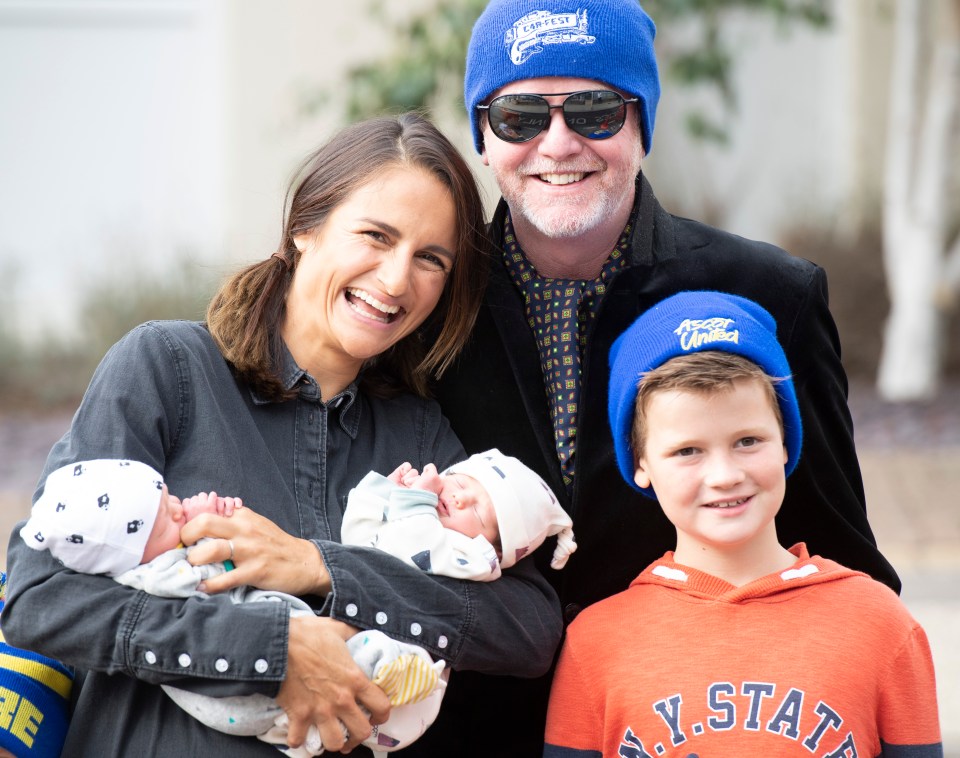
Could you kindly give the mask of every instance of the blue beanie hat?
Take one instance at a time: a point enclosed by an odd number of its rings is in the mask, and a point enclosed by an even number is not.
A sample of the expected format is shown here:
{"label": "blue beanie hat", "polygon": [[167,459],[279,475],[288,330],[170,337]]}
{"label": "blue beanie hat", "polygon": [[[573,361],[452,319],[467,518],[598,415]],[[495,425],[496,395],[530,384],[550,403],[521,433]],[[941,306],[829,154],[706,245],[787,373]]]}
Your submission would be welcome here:
{"label": "blue beanie hat", "polygon": [[597,80],[636,97],[644,150],[648,155],[651,151],[655,114],[660,92],[658,70],[653,45],[655,25],[636,0],[492,0],[474,25],[467,53],[464,93],[477,151],[482,152],[482,139],[476,106],[498,89],[513,81],[551,76]]}
{"label": "blue beanie hat", "polygon": [[[61,754],[69,722],[69,701],[74,673],[61,663],[38,654],[9,646],[0,631],[0,698],[5,702],[5,708],[12,716],[8,723],[0,723],[0,746],[19,758],[36,756],[40,758],[55,758]],[[0,612],[4,604],[3,593],[6,577],[0,571]]]}
{"label": "blue beanie hat", "polygon": [[631,448],[631,437],[638,386],[643,374],[679,355],[712,350],[738,354],[758,364],[768,376],[781,379],[775,386],[784,425],[784,440],[788,458],[784,469],[788,477],[797,465],[802,447],[802,426],[798,403],[786,356],[776,337],[776,322],[770,314],[755,302],[739,296],[714,291],[687,291],[671,296],[646,311],[614,342],[610,352],[610,375],[608,412],[619,471],[627,483],[649,497],[656,498],[652,488],[640,488],[634,481],[635,463]]}

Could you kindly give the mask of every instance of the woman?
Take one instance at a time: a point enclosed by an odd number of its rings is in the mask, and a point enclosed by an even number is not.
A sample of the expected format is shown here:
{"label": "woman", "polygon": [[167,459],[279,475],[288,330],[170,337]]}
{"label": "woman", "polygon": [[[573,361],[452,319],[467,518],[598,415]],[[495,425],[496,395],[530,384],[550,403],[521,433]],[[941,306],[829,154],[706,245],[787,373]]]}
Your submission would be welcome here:
{"label": "woman", "polygon": [[[2,626],[12,644],[40,651],[88,673],[75,686],[76,706],[63,755],[275,755],[275,749],[252,738],[233,738],[200,725],[163,695],[160,682],[216,697],[260,693],[275,696],[290,717],[290,745],[300,745],[310,724],[316,724],[327,750],[351,749],[388,715],[387,699],[355,667],[343,639],[367,627],[419,645],[457,669],[536,676],[548,669],[562,629],[555,595],[529,562],[486,584],[432,577],[379,551],[339,545],[341,516],[348,491],[369,469],[391,471],[400,463],[450,465],[465,453],[434,403],[423,398],[427,382],[452,362],[472,326],[485,276],[482,207],[470,171],[448,141],[426,119],[410,114],[350,126],[309,158],[289,199],[279,252],[232,277],[210,303],[206,323],[152,322],[136,328],[109,351],[93,378],[69,431],[52,449],[43,474],[67,463],[90,458],[136,458],[162,472],[172,492],[210,490],[243,497],[246,508],[229,519],[203,515],[182,531],[184,543],[216,537],[193,551],[194,562],[233,559],[237,569],[207,584],[208,598],[177,600],[157,598],[122,587],[106,577],[77,575],[13,538],[8,555],[12,581]],[[232,605],[222,591],[242,583],[301,596],[319,615],[291,620],[283,603]]]}

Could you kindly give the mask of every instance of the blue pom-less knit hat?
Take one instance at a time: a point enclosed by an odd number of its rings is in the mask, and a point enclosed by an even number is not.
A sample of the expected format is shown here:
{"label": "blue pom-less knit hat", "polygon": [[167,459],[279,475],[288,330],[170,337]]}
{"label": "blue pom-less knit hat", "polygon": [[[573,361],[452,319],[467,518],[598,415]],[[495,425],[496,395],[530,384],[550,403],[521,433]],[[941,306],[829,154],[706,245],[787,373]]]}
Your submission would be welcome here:
{"label": "blue pom-less knit hat", "polygon": [[[69,701],[74,673],[62,664],[39,654],[12,647],[5,640],[0,631],[0,696],[10,717],[5,723],[0,723],[0,746],[19,758],[36,756],[40,758],[55,758],[61,755],[69,721]],[[3,608],[6,576],[0,571],[0,612]]]}
{"label": "blue pom-less knit hat", "polygon": [[799,407],[789,365],[776,336],[776,322],[768,312],[755,302],[739,296],[714,291],[687,291],[671,296],[644,312],[613,344],[609,359],[611,368],[608,403],[608,412],[619,471],[626,482],[644,494],[655,499],[652,488],[640,488],[634,481],[634,458],[631,448],[631,436],[638,385],[643,374],[680,355],[711,350],[718,350],[738,354],[758,364],[768,376],[781,379],[775,386],[784,425],[784,442],[787,450],[786,475],[792,473],[799,459],[802,445],[802,427]]}
{"label": "blue pom-less knit hat", "polygon": [[498,89],[516,80],[555,76],[596,80],[636,97],[645,153],[650,154],[660,86],[654,48],[655,25],[636,0],[492,0],[474,25],[467,53],[464,93],[477,151],[483,151],[476,107]]}

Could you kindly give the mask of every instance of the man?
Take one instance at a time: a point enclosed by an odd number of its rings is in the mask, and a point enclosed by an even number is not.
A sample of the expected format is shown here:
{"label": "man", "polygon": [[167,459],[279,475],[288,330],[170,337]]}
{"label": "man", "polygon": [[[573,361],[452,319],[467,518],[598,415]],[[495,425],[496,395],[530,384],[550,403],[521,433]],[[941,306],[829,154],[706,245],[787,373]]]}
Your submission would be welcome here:
{"label": "man", "polygon": [[[805,541],[811,551],[864,571],[897,590],[900,580],[876,547],[867,519],[836,329],[828,308],[824,270],[770,245],[748,241],[689,220],[674,217],[661,208],[640,169],[651,148],[659,84],[653,45],[654,24],[635,0],[493,0],[475,24],[467,55],[465,98],[477,149],[496,177],[503,196],[490,227],[497,249],[485,302],[466,352],[442,379],[437,397],[468,452],[495,447],[532,467],[560,497],[574,524],[579,549],[563,572],[549,572],[568,622],[584,607],[627,587],[644,567],[672,547],[671,525],[658,509],[647,508],[618,476],[613,445],[606,419],[609,348],[616,337],[646,309],[677,291],[707,288],[755,299],[774,315],[794,376],[807,441],[776,523],[784,545]],[[416,746],[418,755],[540,756],[550,676],[532,681],[454,672],[441,717]],[[543,565],[551,550],[541,550],[535,558]]]}

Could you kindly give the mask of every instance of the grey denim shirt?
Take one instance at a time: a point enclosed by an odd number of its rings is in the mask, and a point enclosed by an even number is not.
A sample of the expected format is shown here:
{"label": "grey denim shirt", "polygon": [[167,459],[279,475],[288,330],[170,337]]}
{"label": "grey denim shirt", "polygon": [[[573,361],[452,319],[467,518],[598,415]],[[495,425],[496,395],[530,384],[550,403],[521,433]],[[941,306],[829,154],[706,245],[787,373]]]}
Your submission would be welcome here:
{"label": "grey denim shirt", "polygon": [[[333,591],[326,597],[304,597],[317,613],[419,645],[457,669],[535,677],[549,669],[562,631],[556,595],[530,561],[522,562],[496,582],[480,583],[427,575],[378,550],[339,545],[342,514],[349,490],[371,469],[386,474],[407,459],[417,468],[434,461],[441,469],[465,456],[464,451],[435,403],[408,395],[386,400],[369,397],[353,386],[324,402],[315,381],[287,355],[282,374],[287,387],[300,386],[297,399],[269,403],[236,379],[202,323],[148,322],[129,333],[108,352],[94,376],[68,432],[51,450],[35,498],[41,494],[46,474],[61,465],[91,458],[132,458],[161,470],[171,492],[183,497],[207,490],[237,497],[288,532],[316,543],[330,573]],[[231,604],[225,596],[166,600],[127,588],[106,577],[77,574],[22,543],[16,527],[8,551],[10,585],[2,622],[9,643],[51,656],[79,669],[74,711],[64,755],[173,755],[276,755],[276,749],[253,738],[230,737],[203,726],[173,704],[156,684],[165,683],[208,695],[276,694],[285,675],[289,616],[285,603]]]}

